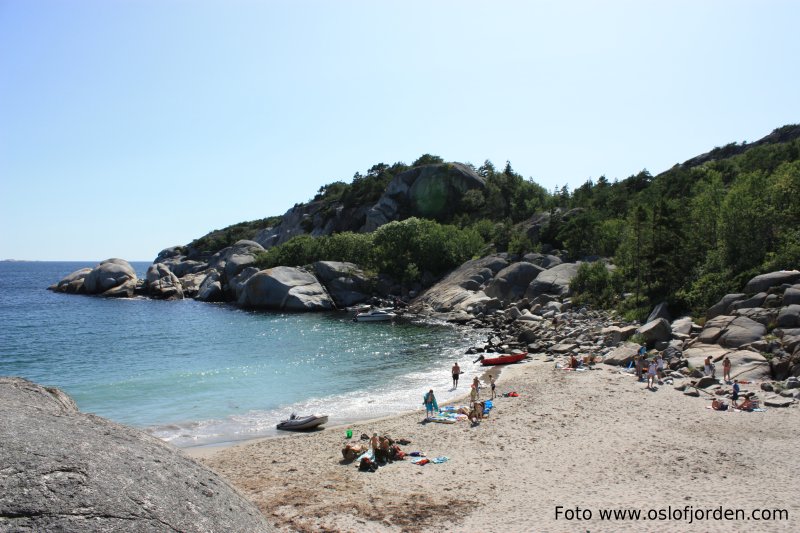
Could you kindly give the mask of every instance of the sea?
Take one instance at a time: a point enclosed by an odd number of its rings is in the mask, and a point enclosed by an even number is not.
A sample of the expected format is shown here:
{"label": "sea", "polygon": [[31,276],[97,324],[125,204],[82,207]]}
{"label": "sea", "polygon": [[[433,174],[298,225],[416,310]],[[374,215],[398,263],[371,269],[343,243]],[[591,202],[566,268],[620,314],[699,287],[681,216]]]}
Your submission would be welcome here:
{"label": "sea", "polygon": [[[162,301],[140,297],[125,299],[59,294],[46,289],[77,269],[96,266],[97,262],[0,262],[0,376],[18,376],[66,391],[82,411],[141,429],[179,447],[222,445],[249,439],[277,435],[276,424],[291,414],[328,414],[330,426],[346,426],[351,423],[423,408],[422,395],[432,388],[441,404],[461,394],[452,388],[450,368],[457,360],[464,371],[462,388],[480,370],[466,350],[485,339],[487,333],[443,324],[398,320],[393,323],[354,323],[351,312],[291,313],[242,310],[227,304],[204,303],[192,300]],[[133,262],[139,277],[143,277],[150,263]]]}

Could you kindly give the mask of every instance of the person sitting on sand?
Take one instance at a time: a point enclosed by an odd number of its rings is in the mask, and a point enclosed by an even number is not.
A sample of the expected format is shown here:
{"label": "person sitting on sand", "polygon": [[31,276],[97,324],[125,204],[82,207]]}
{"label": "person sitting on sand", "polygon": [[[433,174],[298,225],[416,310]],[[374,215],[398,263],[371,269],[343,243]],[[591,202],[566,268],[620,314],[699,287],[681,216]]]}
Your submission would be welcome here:
{"label": "person sitting on sand", "polygon": [[579,363],[574,354],[571,354],[570,357],[569,368],[573,369],[577,369],[579,367]]}
{"label": "person sitting on sand", "polygon": [[439,408],[434,394],[431,388],[428,393],[423,397],[423,403],[426,408],[426,416],[429,418],[434,416],[435,412],[438,412]]}
{"label": "person sitting on sand", "polygon": [[472,409],[469,413],[468,418],[473,424],[477,424],[483,417],[483,413],[485,405],[484,402],[477,401],[472,403]]}
{"label": "person sitting on sand", "polygon": [[712,401],[713,402],[711,406],[713,410],[724,411],[728,409],[728,405],[716,398]]}
{"label": "person sitting on sand", "polygon": [[755,407],[753,403],[750,399],[751,398],[744,398],[740,404],[739,405],[735,405],[735,408],[740,410],[747,411],[752,411]]}

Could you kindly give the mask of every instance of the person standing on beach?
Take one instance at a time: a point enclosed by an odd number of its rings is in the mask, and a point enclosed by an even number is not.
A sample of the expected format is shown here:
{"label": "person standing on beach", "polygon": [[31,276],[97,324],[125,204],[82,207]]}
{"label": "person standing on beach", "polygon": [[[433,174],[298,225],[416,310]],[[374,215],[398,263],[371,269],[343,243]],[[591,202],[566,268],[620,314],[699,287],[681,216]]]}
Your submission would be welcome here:
{"label": "person standing on beach", "polygon": [[726,355],[723,360],[723,381],[730,382],[731,362],[728,356]]}
{"label": "person standing on beach", "polygon": [[[478,398],[478,393],[480,386],[479,381],[479,377],[475,376],[472,383],[472,388],[473,386],[476,396],[476,401]],[[472,391],[470,394],[472,395]]]}
{"label": "person standing on beach", "polygon": [[495,399],[496,395],[496,381],[494,376],[492,376],[491,379],[491,400]]}
{"label": "person standing on beach", "polygon": [[647,375],[647,389],[653,390],[655,386],[656,377],[658,369],[658,366],[655,358],[653,358],[650,363],[648,368]]}
{"label": "person standing on beach", "polygon": [[453,387],[454,389],[457,388],[459,378],[461,371],[460,367],[457,362],[455,362],[452,368],[451,373],[452,371]]}
{"label": "person standing on beach", "polygon": [[424,396],[423,403],[426,408],[426,416],[429,418],[433,416],[435,412],[438,412],[438,404],[432,389],[430,389],[428,393]]}

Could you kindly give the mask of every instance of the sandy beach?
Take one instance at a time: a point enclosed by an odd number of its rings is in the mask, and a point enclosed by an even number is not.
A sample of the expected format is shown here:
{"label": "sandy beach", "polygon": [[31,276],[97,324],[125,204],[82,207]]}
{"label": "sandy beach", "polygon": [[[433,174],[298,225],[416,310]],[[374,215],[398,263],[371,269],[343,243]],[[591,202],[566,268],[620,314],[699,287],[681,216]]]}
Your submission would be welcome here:
{"label": "sandy beach", "polygon": [[[406,460],[393,462],[373,473],[359,471],[354,463],[343,463],[341,450],[346,441],[344,427],[243,443],[225,448],[199,448],[183,450],[220,474],[255,504],[280,531],[479,531],[483,532],[570,531],[795,531],[800,509],[796,496],[799,486],[795,454],[800,407],[755,412],[718,412],[707,409],[711,396],[689,397],[665,384],[653,392],[617,368],[601,364],[589,372],[566,372],[541,359],[504,368],[497,384],[498,394],[516,391],[520,397],[498,397],[490,416],[474,427],[466,421],[453,424],[423,423],[425,410],[351,425],[353,439],[375,432],[412,441],[403,451],[422,451],[429,457],[448,456],[448,462],[418,466]],[[603,512],[618,510],[640,511],[641,517],[603,517]],[[742,390],[758,391],[755,383]],[[486,399],[488,387],[481,389],[481,397]],[[470,383],[459,384],[466,394]]]}

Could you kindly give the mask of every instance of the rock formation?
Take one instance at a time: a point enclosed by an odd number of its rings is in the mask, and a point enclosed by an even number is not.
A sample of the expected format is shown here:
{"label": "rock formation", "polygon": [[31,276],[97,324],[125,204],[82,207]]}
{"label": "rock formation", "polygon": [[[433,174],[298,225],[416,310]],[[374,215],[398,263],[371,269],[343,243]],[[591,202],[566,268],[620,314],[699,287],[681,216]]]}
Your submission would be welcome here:
{"label": "rock formation", "polygon": [[71,531],[94,532],[123,531],[129,532],[178,531],[206,532],[241,531],[264,532],[272,530],[258,510],[216,474],[188,458],[171,446],[140,431],[114,423],[99,417],[79,412],[73,400],[57,389],[46,388],[20,378],[0,377],[0,456],[4,459],[0,474],[0,531]]}

